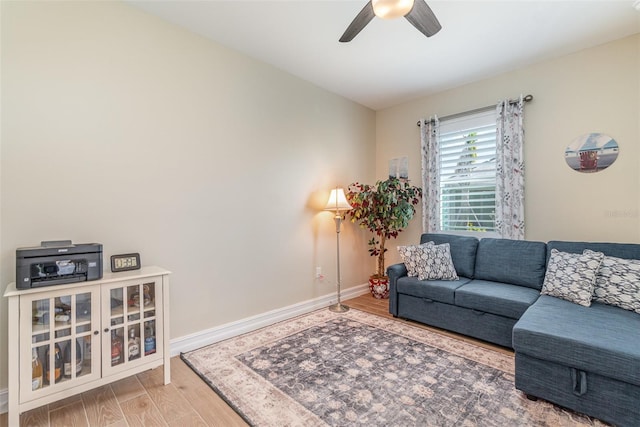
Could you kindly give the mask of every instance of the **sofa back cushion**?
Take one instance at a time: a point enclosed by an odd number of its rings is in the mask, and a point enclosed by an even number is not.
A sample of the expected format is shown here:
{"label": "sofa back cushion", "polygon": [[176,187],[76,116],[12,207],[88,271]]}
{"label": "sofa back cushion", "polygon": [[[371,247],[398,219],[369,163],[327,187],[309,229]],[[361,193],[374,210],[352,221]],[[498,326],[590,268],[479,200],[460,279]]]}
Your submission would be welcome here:
{"label": "sofa back cushion", "polygon": [[478,245],[478,240],[474,237],[446,234],[430,233],[426,233],[421,236],[420,244],[423,244],[431,241],[438,245],[449,242],[451,258],[458,276],[470,278],[474,278],[474,270],[476,258],[476,253]]}
{"label": "sofa back cushion", "polygon": [[545,274],[547,257],[547,246],[544,242],[504,239],[484,238],[479,241],[476,259],[475,274],[476,279],[506,283],[529,287],[539,290],[541,289]]}
{"label": "sofa back cushion", "polygon": [[553,241],[549,241],[547,245],[549,254],[553,248],[563,252],[578,253],[583,253],[584,249],[588,249],[597,252],[602,252],[605,256],[629,259],[640,259],[640,244],[616,243],[590,242]]}

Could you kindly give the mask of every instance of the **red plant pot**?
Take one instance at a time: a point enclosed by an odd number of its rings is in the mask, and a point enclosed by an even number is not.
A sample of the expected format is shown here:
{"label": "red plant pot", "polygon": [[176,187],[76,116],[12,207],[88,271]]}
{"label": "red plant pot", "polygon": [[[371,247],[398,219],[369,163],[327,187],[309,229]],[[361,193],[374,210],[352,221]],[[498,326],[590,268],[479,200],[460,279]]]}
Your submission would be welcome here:
{"label": "red plant pot", "polygon": [[379,277],[377,276],[371,276],[369,279],[369,286],[372,296],[377,299],[387,299],[389,296],[389,278],[386,276]]}

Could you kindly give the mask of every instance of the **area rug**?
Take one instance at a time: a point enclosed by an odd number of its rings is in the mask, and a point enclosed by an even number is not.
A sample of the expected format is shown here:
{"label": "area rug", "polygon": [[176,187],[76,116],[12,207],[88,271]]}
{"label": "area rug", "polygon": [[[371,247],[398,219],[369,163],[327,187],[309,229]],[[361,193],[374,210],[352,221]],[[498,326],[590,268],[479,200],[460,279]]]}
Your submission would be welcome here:
{"label": "area rug", "polygon": [[323,309],[181,355],[183,360],[252,426],[576,426],[605,426],[600,421],[565,410],[542,400],[530,401],[514,387],[514,356],[411,325],[405,322],[381,317],[353,309],[340,315]]}

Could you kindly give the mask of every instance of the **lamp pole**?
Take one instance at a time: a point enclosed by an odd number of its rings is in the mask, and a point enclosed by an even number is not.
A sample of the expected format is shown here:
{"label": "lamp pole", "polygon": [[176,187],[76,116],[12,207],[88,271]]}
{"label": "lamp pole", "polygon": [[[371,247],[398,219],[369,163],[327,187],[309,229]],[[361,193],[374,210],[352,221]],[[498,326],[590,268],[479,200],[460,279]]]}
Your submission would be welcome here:
{"label": "lamp pole", "polygon": [[342,212],[348,211],[352,209],[352,207],[349,203],[344,192],[344,189],[336,187],[336,188],[332,190],[327,204],[325,210],[335,211],[334,219],[336,227],[337,269],[337,303],[329,306],[329,309],[334,312],[342,313],[348,311],[349,308],[341,303],[341,284],[340,261],[340,246],[339,242],[340,238],[340,231],[342,220]]}
{"label": "lamp pole", "polygon": [[343,313],[349,310],[348,306],[341,304],[341,284],[340,261],[340,246],[339,242],[340,230],[342,219],[341,213],[336,208],[336,213],[334,219],[336,225],[337,261],[337,303],[329,306],[329,310],[333,312]]}

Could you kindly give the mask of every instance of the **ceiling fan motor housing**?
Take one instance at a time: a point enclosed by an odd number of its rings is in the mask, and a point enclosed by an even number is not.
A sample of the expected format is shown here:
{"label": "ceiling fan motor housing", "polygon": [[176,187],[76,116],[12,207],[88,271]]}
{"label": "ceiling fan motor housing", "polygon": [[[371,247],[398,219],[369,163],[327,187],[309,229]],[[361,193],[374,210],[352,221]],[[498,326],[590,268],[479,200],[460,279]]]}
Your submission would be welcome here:
{"label": "ceiling fan motor housing", "polygon": [[349,42],[376,16],[390,19],[404,16],[413,26],[426,36],[430,37],[440,31],[441,26],[433,12],[424,0],[369,0],[348,27],[342,36],[339,40],[341,42]]}
{"label": "ceiling fan motor housing", "polygon": [[402,17],[408,14],[414,6],[414,0],[371,0],[371,1],[375,15],[381,18],[388,19],[392,19]]}

